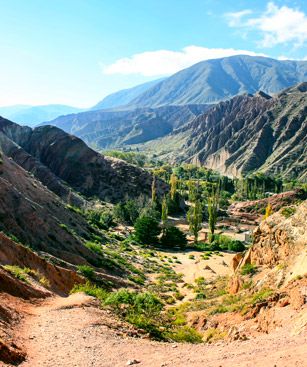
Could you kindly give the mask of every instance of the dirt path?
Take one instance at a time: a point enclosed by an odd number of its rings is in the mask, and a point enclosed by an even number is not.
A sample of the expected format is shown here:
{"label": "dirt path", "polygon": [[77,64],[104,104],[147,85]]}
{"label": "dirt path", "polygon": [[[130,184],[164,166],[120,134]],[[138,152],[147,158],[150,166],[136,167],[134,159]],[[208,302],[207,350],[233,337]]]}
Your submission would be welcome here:
{"label": "dirt path", "polygon": [[286,330],[279,330],[278,334],[264,335],[257,339],[210,346],[206,345],[173,344],[154,342],[144,339],[137,339],[119,336],[110,326],[113,317],[105,310],[101,310],[93,303],[93,299],[83,294],[75,294],[67,298],[55,298],[47,301],[42,305],[29,310],[30,316],[26,317],[18,332],[28,353],[28,360],[20,366],[25,367],[70,367],[74,366],[79,367],[119,367],[127,365],[128,360],[136,359],[141,362],[136,366],[153,367],[185,367],[189,366],[224,367],[245,366],[258,367],[306,366],[306,334],[293,336]]}

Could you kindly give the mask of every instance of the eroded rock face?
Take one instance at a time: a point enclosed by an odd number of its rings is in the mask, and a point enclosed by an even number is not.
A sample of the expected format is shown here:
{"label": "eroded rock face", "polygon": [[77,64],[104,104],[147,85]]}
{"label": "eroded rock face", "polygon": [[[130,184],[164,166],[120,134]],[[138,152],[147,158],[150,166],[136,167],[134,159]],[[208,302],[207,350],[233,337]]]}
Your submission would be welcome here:
{"label": "eroded rock face", "polygon": [[[301,261],[306,255],[305,251],[307,244],[307,200],[297,207],[295,213],[287,219],[282,213],[282,211],[274,214],[261,223],[254,233],[254,243],[250,250],[250,262],[257,265],[265,265],[269,267],[273,267],[281,263],[284,263],[289,266],[294,266],[299,255]],[[301,271],[307,270],[302,267]]]}
{"label": "eroded rock face", "polygon": [[[1,118],[0,123],[0,145],[4,153],[15,160],[17,164],[35,175],[42,183],[62,197],[68,196],[69,190],[65,187],[65,183],[76,191],[81,193],[87,197],[95,197],[108,202],[117,202],[127,197],[137,197],[141,195],[150,196],[152,180],[152,174],[140,168],[115,158],[105,157],[90,148],[80,139],[52,126],[44,126],[33,129],[23,127]],[[156,182],[157,196],[163,195],[168,189],[168,185],[157,178]]]}
{"label": "eroded rock face", "polygon": [[307,123],[307,103],[306,82],[301,85],[291,88],[272,98],[267,98],[264,94],[238,96],[218,104],[207,112],[197,117],[190,123],[175,131],[164,144],[170,142],[174,145],[176,141],[184,142],[179,151],[171,156],[176,160],[198,163],[226,174],[236,176],[258,169],[268,174],[280,174],[286,177],[300,178],[307,181],[305,166],[307,161],[305,148]]}

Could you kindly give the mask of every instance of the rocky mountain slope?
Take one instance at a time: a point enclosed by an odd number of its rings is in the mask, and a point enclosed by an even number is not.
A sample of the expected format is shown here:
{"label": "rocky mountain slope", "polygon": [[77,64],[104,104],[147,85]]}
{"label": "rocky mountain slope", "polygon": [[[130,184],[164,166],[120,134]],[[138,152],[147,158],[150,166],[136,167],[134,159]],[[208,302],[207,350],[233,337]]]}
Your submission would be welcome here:
{"label": "rocky mountain slope", "polygon": [[224,100],[243,93],[254,93],[261,90],[267,93],[275,93],[300,82],[306,81],[307,77],[307,61],[281,61],[264,57],[257,57],[243,55],[205,61],[198,63],[171,76],[150,88],[130,102],[130,106],[144,106],[155,107],[165,105],[201,104],[214,103]]}
{"label": "rocky mountain slope", "polygon": [[118,91],[107,96],[93,107],[92,106],[91,110],[107,109],[123,106],[128,104],[134,99],[141,94],[162,80],[163,79],[151,81],[141,84],[134,87]]}
{"label": "rocky mountain slope", "polygon": [[130,110],[114,111],[101,110],[97,111],[90,111],[82,113],[64,116],[58,118],[44,124],[51,124],[79,137],[89,144],[102,149],[146,142],[166,135],[171,132],[176,128],[190,121],[208,109],[207,105],[188,105],[184,106],[167,106],[159,108],[139,108]]}
{"label": "rocky mountain slope", "polygon": [[[151,190],[152,176],[146,171],[118,159],[105,157],[90,148],[81,140],[55,127],[45,126],[33,129],[27,127],[23,127],[4,119],[0,119],[0,146],[5,155],[12,158],[19,165],[36,176],[43,184],[62,197],[66,197],[71,193],[69,187],[87,197],[97,197],[102,200],[112,202],[124,199],[128,194],[132,197],[137,197],[142,194],[149,197]],[[168,186],[158,179],[157,184],[157,193],[161,196]],[[79,200],[73,193],[72,200]]]}
{"label": "rocky mountain slope", "polygon": [[22,125],[34,126],[44,121],[51,120],[59,116],[73,113],[77,113],[82,111],[82,109],[64,105],[44,105],[38,106],[16,105],[18,106],[0,107],[0,115],[8,119],[16,122]]}
{"label": "rocky mountain slope", "polygon": [[272,98],[262,92],[253,95],[242,95],[225,102],[220,103],[188,124],[164,138],[148,144],[144,148],[156,153],[159,152],[170,159],[199,163],[226,174],[236,176],[257,170],[268,174],[281,175],[288,178],[298,178],[304,181],[307,179],[306,173],[307,155],[306,151],[307,111],[307,83],[303,83],[295,87],[287,89]]}

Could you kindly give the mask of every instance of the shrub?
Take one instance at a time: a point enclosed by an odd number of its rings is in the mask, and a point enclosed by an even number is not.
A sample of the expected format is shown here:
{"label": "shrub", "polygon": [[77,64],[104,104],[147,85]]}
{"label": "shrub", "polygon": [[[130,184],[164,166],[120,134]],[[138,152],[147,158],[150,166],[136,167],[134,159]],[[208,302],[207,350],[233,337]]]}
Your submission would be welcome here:
{"label": "shrub", "polygon": [[177,328],[176,329],[168,334],[168,337],[172,340],[176,342],[198,343],[202,343],[202,336],[194,329],[188,326],[185,326]]}
{"label": "shrub", "polygon": [[92,251],[98,254],[102,254],[102,250],[101,245],[98,244],[93,242],[92,242],[89,241],[85,243],[85,246]]}
{"label": "shrub", "polygon": [[110,210],[89,210],[86,212],[86,216],[90,224],[94,225],[95,226],[100,229],[104,229],[106,230],[110,228],[112,226],[113,222],[113,215]]}
{"label": "shrub", "polygon": [[101,301],[104,302],[104,301],[109,295],[109,293],[104,289],[100,287],[98,287],[92,284],[88,281],[87,280],[86,284],[79,284],[74,286],[70,293],[83,292],[93,297],[95,297]]}
{"label": "shrub", "polygon": [[245,250],[245,246],[242,241],[236,240],[232,240],[228,245],[228,250],[230,251],[237,252],[241,252]]}
{"label": "shrub", "polygon": [[286,207],[281,210],[281,214],[285,217],[288,218],[293,215],[296,211],[296,208],[294,207]]}
{"label": "shrub", "polygon": [[242,275],[253,274],[256,272],[257,267],[253,264],[245,264],[241,269],[241,273]]}
{"label": "shrub", "polygon": [[30,268],[22,268],[18,266],[12,265],[4,265],[3,268],[15,277],[20,280],[26,282],[28,282],[27,275],[32,272]]}
{"label": "shrub", "polygon": [[87,265],[78,265],[77,267],[79,272],[84,276],[89,279],[93,279],[94,277],[95,272],[93,268]]}
{"label": "shrub", "polygon": [[179,229],[176,227],[172,226],[166,228],[161,239],[161,244],[164,246],[170,246],[174,247],[176,246],[180,247],[184,247],[187,243],[186,235]]}
{"label": "shrub", "polygon": [[159,226],[159,222],[155,218],[147,216],[142,216],[137,219],[137,220],[135,224],[135,237],[137,241],[143,244],[153,244],[158,242],[158,235],[160,234],[161,230]]}

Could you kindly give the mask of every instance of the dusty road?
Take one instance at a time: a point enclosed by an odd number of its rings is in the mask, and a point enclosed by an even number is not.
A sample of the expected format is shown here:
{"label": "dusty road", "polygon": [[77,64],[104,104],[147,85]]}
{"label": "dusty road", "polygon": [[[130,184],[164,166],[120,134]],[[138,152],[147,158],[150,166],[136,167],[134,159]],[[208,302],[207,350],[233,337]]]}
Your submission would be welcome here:
{"label": "dusty road", "polygon": [[25,367],[73,367],[87,367],[91,366],[100,367],[125,367],[130,359],[140,361],[135,366],[150,367],[204,367],[236,367],[241,366],[258,367],[307,366],[307,333],[294,336],[290,335],[289,330],[280,330],[276,333],[262,336],[256,339],[226,344],[212,345],[204,345],[174,344],[154,342],[150,340],[119,336],[117,332],[112,327],[112,317],[107,311],[98,309],[93,303],[93,299],[83,294],[75,294],[67,298],[56,298],[50,299],[40,306],[29,310],[29,314],[18,329],[18,339],[22,341],[28,353],[28,360],[20,366]]}

